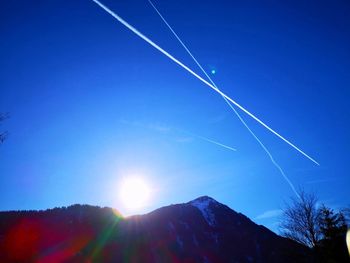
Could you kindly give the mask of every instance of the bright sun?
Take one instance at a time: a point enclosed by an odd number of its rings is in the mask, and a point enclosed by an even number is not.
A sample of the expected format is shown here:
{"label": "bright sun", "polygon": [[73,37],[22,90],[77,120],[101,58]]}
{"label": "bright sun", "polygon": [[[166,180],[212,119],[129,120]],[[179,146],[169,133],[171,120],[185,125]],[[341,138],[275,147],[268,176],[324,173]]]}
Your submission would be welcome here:
{"label": "bright sun", "polygon": [[150,198],[151,192],[151,190],[149,186],[144,179],[143,179],[139,177],[130,177],[126,178],[123,178],[125,179],[121,182],[120,189],[120,198],[123,204],[128,210],[135,211],[142,208],[146,206]]}

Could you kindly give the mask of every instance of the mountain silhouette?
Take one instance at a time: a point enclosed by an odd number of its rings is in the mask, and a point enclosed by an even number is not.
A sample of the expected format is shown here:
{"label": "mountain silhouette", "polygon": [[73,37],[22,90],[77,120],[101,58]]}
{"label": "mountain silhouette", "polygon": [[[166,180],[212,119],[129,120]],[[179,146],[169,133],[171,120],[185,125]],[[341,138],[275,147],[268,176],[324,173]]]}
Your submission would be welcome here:
{"label": "mountain silhouette", "polygon": [[187,203],[166,206],[144,215],[139,215],[123,218],[115,209],[84,205],[75,205],[64,208],[58,208],[41,211],[20,211],[0,212],[0,262],[150,262],[300,262],[310,262],[310,253],[309,249],[291,240],[279,236],[263,226],[256,224],[243,214],[237,212],[209,197],[203,196]]}

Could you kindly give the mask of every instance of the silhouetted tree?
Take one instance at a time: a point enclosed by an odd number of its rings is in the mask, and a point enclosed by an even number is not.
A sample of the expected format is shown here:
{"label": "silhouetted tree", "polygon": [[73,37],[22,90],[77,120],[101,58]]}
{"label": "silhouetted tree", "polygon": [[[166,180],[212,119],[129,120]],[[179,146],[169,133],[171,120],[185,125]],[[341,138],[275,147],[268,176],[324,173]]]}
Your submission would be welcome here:
{"label": "silhouetted tree", "polygon": [[283,210],[282,219],[280,226],[281,234],[286,237],[296,241],[309,247],[315,247],[318,243],[321,237],[321,233],[319,225],[320,211],[317,207],[318,200],[316,195],[307,193],[301,190],[298,198],[292,198],[291,203],[286,205],[285,209]]}
{"label": "silhouetted tree", "polygon": [[298,198],[293,198],[290,204],[287,204],[283,212],[280,227],[282,235],[307,246],[313,249],[316,261],[317,262],[327,263],[340,262],[350,262],[346,244],[347,221],[342,211],[337,212],[330,208],[324,205],[320,206],[318,204],[318,199],[316,195],[312,193],[308,193],[301,191]]}
{"label": "silhouetted tree", "polygon": [[347,207],[342,209],[342,212],[345,217],[346,220],[349,224],[350,220],[350,206]]}
{"label": "silhouetted tree", "polygon": [[320,209],[320,217],[319,219],[320,229],[323,236],[323,239],[328,240],[336,237],[345,233],[347,229],[347,226],[344,214],[341,212],[335,212],[334,210],[323,205]]}
{"label": "silhouetted tree", "polygon": [[350,262],[350,259],[347,250],[346,241],[345,243],[347,229],[347,225],[346,220],[344,215],[341,211],[337,212],[323,205],[320,209],[320,215],[319,222],[320,228],[322,235],[322,239],[319,241],[317,250],[319,255],[319,261],[322,262],[332,263],[333,262]]}

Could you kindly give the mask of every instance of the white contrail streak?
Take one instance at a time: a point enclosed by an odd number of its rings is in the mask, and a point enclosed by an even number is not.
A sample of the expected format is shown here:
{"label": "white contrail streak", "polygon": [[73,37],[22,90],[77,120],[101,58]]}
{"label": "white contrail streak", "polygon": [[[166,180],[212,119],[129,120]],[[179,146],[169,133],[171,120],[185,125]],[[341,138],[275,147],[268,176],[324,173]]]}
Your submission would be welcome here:
{"label": "white contrail streak", "polygon": [[232,151],[238,151],[234,148],[226,145],[213,140],[206,137],[205,137],[195,134],[194,133],[182,130],[178,130],[181,132],[185,133],[189,135],[203,140],[214,144],[225,148]]}
{"label": "white contrail streak", "polygon": [[218,142],[212,140],[198,135],[195,136],[206,141],[217,145],[225,148],[232,151],[237,151],[236,149],[231,147]]}
{"label": "white contrail streak", "polygon": [[[276,162],[271,153],[267,148],[257,136],[250,128],[248,125],[236,110],[227,99],[223,96],[222,96],[225,101],[237,116],[241,122],[247,129],[254,138],[260,145],[269,157],[272,163],[279,171],[292,190],[299,199],[300,197],[293,184],[283,170],[280,165]],[[205,75],[214,87],[215,86],[219,91],[219,89],[215,83],[211,78],[206,71],[194,56],[170,25],[152,2],[153,1],[149,0],[148,1],[160,17],[170,30],[184,48],[187,52],[192,58],[197,65]],[[206,138],[202,138],[202,139],[207,140]]]}
{"label": "white contrail streak", "polygon": [[[192,137],[194,137],[205,141],[227,149],[233,151],[237,151],[236,149],[232,147],[218,142],[203,136],[190,132],[180,129],[175,128],[174,130],[178,131],[176,132],[184,133]],[[125,120],[121,121],[125,124],[141,127],[150,129],[154,131],[161,132],[162,132],[174,129],[172,128],[165,127],[154,125],[144,125],[140,123],[130,122]]]}
{"label": "white contrail streak", "polygon": [[307,158],[319,166],[319,163],[295,145],[281,135],[271,128],[257,117],[251,113],[227,95],[218,89],[181,62],[159,46],[132,26],[111,10],[107,7],[97,0],[91,0],[94,2],[116,19],[122,24],[134,33],[152,46],[183,68],[205,84],[224,97],[248,115],[259,123],[264,127],[288,144]]}

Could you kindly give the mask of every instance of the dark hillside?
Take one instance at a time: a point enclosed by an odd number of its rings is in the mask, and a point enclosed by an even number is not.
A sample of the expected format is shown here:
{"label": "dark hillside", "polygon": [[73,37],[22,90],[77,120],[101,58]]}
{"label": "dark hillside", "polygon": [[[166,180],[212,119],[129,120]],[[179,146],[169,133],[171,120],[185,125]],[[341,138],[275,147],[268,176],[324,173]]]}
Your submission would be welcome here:
{"label": "dark hillside", "polygon": [[173,205],[161,208],[145,215],[135,216],[123,219],[115,210],[84,205],[76,205],[65,208],[59,208],[43,211],[0,212],[0,262],[310,262],[308,249],[292,241],[279,236],[262,226],[257,225],[244,215],[236,212],[209,197],[201,197],[188,203]]}

